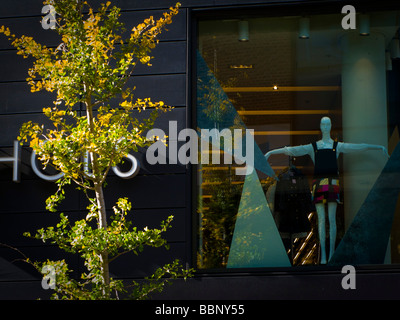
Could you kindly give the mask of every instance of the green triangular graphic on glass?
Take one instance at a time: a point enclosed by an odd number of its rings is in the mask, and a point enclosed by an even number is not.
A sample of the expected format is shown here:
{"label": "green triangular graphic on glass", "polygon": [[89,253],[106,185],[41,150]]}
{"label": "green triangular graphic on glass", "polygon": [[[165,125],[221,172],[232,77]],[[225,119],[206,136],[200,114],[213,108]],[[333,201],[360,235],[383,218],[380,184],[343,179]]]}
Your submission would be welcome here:
{"label": "green triangular graphic on glass", "polygon": [[328,264],[331,265],[343,265],[350,264],[354,265],[369,264],[383,264],[385,259],[386,251],[391,234],[391,230],[397,202],[400,192],[400,143],[398,143],[382,171],[344,236]]}
{"label": "green triangular graphic on glass", "polygon": [[268,205],[261,185],[255,169],[252,173],[246,176],[244,184],[238,212],[227,265],[228,268],[265,267],[287,267],[291,265],[275,223]]}

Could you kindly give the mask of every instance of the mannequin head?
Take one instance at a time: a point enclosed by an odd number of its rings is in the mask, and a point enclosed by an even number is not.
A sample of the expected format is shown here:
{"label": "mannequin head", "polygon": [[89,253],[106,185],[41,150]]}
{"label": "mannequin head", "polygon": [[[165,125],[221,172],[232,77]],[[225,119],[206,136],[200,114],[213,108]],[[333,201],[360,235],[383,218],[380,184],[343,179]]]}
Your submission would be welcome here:
{"label": "mannequin head", "polygon": [[324,117],[321,119],[320,126],[320,127],[322,134],[325,134],[330,133],[331,129],[331,119],[328,117]]}

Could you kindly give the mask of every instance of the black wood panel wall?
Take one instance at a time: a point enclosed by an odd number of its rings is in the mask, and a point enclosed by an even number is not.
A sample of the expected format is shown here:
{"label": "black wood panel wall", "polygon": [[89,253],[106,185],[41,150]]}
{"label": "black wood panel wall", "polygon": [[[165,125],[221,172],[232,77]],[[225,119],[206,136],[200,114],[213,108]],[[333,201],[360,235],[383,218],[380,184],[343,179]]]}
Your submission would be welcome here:
{"label": "black wood panel wall", "polygon": [[[173,227],[165,234],[171,249],[147,249],[138,257],[132,254],[115,261],[111,267],[112,275],[116,277],[135,278],[148,275],[158,267],[178,257],[184,264],[191,264],[190,193],[190,168],[180,165],[151,165],[146,162],[145,149],[140,149],[135,155],[141,164],[141,170],[134,179],[124,180],[110,172],[105,191],[107,207],[111,215],[112,207],[119,197],[128,197],[134,206],[130,217],[138,227],[158,227],[161,221],[174,214]],[[26,147],[22,147],[21,181],[17,183],[12,181],[12,169],[11,164],[0,163],[0,243],[15,247],[32,259],[64,258],[65,254],[56,247],[21,236],[24,231],[34,232],[38,228],[56,224],[59,213],[50,213],[45,211],[45,199],[56,190],[55,184],[41,180],[33,173],[30,163],[30,150]],[[160,115],[154,127],[162,129],[168,134],[168,122],[173,120],[178,122],[178,131],[189,126],[187,122],[188,103],[187,84],[188,71],[187,54],[187,7],[184,6],[168,30],[161,35],[159,44],[152,53],[152,67],[138,66],[134,75],[128,82],[128,86],[136,88],[136,96],[140,98],[151,97],[153,101],[161,100],[175,108],[171,111]],[[20,57],[4,36],[0,36],[0,157],[11,155],[13,142],[17,137],[21,124],[30,120],[41,123],[46,122],[41,108],[53,105],[54,94],[45,92],[31,93],[26,81],[27,73],[31,60]],[[0,25],[8,26],[17,35],[33,36],[35,40],[48,46],[58,46],[60,41],[55,31],[42,29],[40,22],[42,18],[41,9],[43,5],[41,0],[25,0],[16,2],[7,2],[0,12]],[[33,291],[42,295],[39,275],[29,266],[15,259],[21,258],[19,253],[6,247],[0,247],[0,297],[9,297],[10,281],[24,281]],[[174,5],[174,1],[140,1],[112,1],[122,9],[121,19],[129,30],[149,16],[160,17],[167,7]],[[73,187],[68,187],[65,201],[58,208],[73,219],[83,217],[86,213],[86,198]],[[83,269],[82,263],[77,257],[66,256],[77,276]],[[21,297],[20,289],[15,289],[12,297]],[[95,9],[101,1],[89,1]],[[140,117],[145,117],[149,112],[141,112]],[[8,293],[1,294],[6,286]],[[25,296],[36,299],[27,292]]]}

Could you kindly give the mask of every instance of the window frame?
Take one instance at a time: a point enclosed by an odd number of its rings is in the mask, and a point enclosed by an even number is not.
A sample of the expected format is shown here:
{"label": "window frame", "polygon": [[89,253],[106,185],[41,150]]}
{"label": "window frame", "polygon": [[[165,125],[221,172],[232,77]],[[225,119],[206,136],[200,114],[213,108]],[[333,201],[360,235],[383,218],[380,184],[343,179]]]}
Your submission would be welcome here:
{"label": "window frame", "polygon": [[[335,0],[321,1],[318,5],[313,1],[291,0],[285,1],[273,0],[263,4],[238,4],[236,0],[231,5],[188,9],[188,98],[189,105],[187,123],[192,128],[196,128],[197,124],[197,73],[196,52],[198,45],[198,24],[200,20],[228,19],[266,17],[295,16],[340,13],[343,5],[354,5],[357,12],[400,10],[400,2],[396,4],[387,0],[381,0],[378,5],[375,1],[366,0],[362,1],[347,1]],[[343,266],[317,265],[307,265],[305,266],[246,268],[225,268],[196,269],[198,275],[222,276],[253,275],[257,276],[287,274],[292,275],[301,274],[330,274],[340,272]],[[197,255],[199,248],[199,227],[197,210],[198,204],[198,182],[197,175],[198,165],[191,164],[191,227],[191,266],[197,268]],[[356,265],[357,271],[362,273],[381,272],[387,273],[398,272],[400,268],[400,263],[392,263],[390,264]]]}

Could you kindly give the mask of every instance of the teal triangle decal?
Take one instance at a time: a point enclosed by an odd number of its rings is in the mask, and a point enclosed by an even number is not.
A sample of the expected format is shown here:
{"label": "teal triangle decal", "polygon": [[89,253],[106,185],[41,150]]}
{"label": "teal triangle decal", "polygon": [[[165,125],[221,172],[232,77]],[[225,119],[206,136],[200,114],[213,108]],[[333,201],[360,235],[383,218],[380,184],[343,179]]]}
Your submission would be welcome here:
{"label": "teal triangle decal", "polygon": [[268,205],[260,182],[255,169],[252,173],[247,175],[244,183],[233,236],[227,266],[229,268],[264,267],[287,267],[291,265],[275,223]]}
{"label": "teal triangle decal", "polygon": [[342,265],[351,264],[355,265],[366,264],[383,264],[389,239],[396,205],[400,189],[400,142],[396,147],[361,207],[328,264],[331,265]]}

